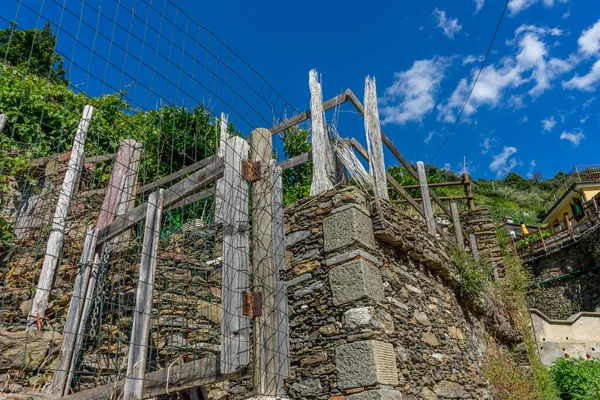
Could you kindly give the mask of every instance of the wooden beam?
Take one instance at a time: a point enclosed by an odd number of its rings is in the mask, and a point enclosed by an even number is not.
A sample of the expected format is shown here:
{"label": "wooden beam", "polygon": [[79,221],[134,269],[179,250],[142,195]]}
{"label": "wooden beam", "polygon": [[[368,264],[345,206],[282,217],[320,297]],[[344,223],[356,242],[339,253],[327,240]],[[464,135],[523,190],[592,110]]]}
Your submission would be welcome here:
{"label": "wooden beam", "polygon": [[276,329],[274,342],[275,348],[275,375],[277,389],[277,393],[282,396],[285,392],[284,378],[285,379],[290,377],[290,358],[287,284],[284,278],[286,269],[284,209],[283,200],[282,169],[276,164],[275,160],[271,160],[272,204],[272,228],[275,280],[274,308]]}
{"label": "wooden beam", "polygon": [[475,208],[471,187],[471,182],[469,176],[467,172],[463,173],[463,183],[465,186],[465,193],[467,200],[467,205],[469,210],[474,210]]}
{"label": "wooden beam", "polygon": [[108,161],[116,158],[116,157],[118,153],[110,153],[112,154],[99,155],[87,157],[84,160],[84,164],[89,163],[96,163]]}
{"label": "wooden beam", "polygon": [[[428,183],[428,187],[430,188],[435,187],[440,187],[461,186],[465,186],[464,182],[443,182],[441,183]],[[420,188],[420,185],[406,185],[402,187],[407,190]]]}
{"label": "wooden beam", "polygon": [[225,159],[225,170],[224,177],[218,182],[222,184],[222,192],[217,196],[215,209],[220,210],[220,216],[216,221],[222,223],[223,231],[221,296],[222,300],[221,345],[221,366],[223,373],[230,373],[242,366],[250,363],[250,317],[242,315],[243,303],[243,292],[250,290],[250,234],[249,229],[248,184],[241,176],[242,161],[247,161],[249,157],[249,144],[240,137],[232,137],[223,144],[223,152]]}
{"label": "wooden beam", "polygon": [[260,179],[252,182],[252,252],[253,292],[262,292],[263,300],[262,315],[254,317],[254,329],[253,334],[254,342],[253,367],[254,371],[253,380],[254,388],[258,395],[277,396],[277,391],[275,369],[274,335],[275,329],[274,299],[275,277],[272,230],[272,201],[270,167],[270,162],[273,152],[271,131],[263,128],[253,130],[251,135],[252,145],[251,161],[260,163],[261,173]]}
{"label": "wooden beam", "polygon": [[164,199],[164,189],[158,191],[151,194],[149,198],[144,231],[144,235],[136,296],[136,303],[131,332],[127,369],[127,376],[124,387],[124,399],[142,400],[143,396],[143,385],[145,378],[146,366],[150,328],[150,320],[152,309],[154,284],[156,269],[158,248],[162,224],[162,218]]}
{"label": "wooden beam", "polygon": [[476,238],[474,234],[469,234],[469,242],[472,254],[475,261],[478,262],[479,260],[479,256]]}
{"label": "wooden beam", "polygon": [[76,184],[81,173],[84,156],[84,148],[94,110],[92,106],[86,105],[75,136],[67,170],[60,191],[46,247],[46,251],[36,291],[27,323],[27,329],[36,326],[38,318],[43,318],[48,307],[49,298],[61,255],[67,224],[67,216],[71,201],[76,190]]}
{"label": "wooden beam", "polygon": [[464,249],[464,240],[462,227],[460,221],[457,204],[453,202],[450,205],[451,215],[454,227],[455,236],[457,245],[460,249]]}
{"label": "wooden beam", "polygon": [[[146,378],[143,382],[143,388],[144,398],[149,398],[159,396],[168,392],[171,393],[199,386],[203,386],[228,380],[235,380],[243,375],[245,369],[241,369],[232,374],[223,374],[220,367],[220,353],[212,355],[208,355],[202,359],[178,365],[171,366],[157,371],[146,374]],[[107,400],[115,398],[120,398],[125,382],[121,380],[115,383],[111,383],[91,389],[69,395],[61,398],[61,400]],[[53,400],[57,398],[53,397],[47,400]]]}
{"label": "wooden beam", "polygon": [[291,158],[290,159],[279,162],[277,165],[283,170],[289,169],[307,162],[312,161],[312,151],[307,152]]}
{"label": "wooden beam", "polygon": [[420,189],[422,198],[423,208],[425,215],[426,223],[429,234],[435,235],[436,229],[436,224],[434,219],[432,206],[431,201],[429,195],[429,189],[427,183],[427,179],[425,171],[424,164],[422,161],[417,161],[417,169],[418,179],[420,183]]}
{"label": "wooden beam", "polygon": [[[311,118],[311,110],[309,109],[280,123],[273,126],[269,129],[272,133],[274,135]],[[322,103],[323,111],[327,111],[328,110],[336,107],[344,103],[348,100],[345,92],[333,98],[328,100]]]}
{"label": "wooden beam", "polygon": [[375,78],[367,76],[365,83],[365,90],[364,95],[365,109],[364,122],[369,154],[369,163],[371,171],[374,176],[375,185],[374,186],[376,195],[381,198],[389,201],[389,195],[387,190],[386,175],[382,142],[381,131],[377,102],[376,85]]}
{"label": "wooden beam", "polygon": [[[208,158],[213,161],[198,171],[167,189],[165,189],[165,198],[164,205],[165,209],[189,196],[201,188],[213,183],[223,175],[224,165],[223,160],[214,156]],[[98,245],[118,235],[123,231],[132,227],[140,221],[146,215],[147,201],[99,231]]]}
{"label": "wooden beam", "polygon": [[[127,161],[125,177],[125,180],[119,201],[116,216],[116,218],[121,217],[134,208],[139,186],[138,179],[138,175],[143,145],[131,139],[123,140],[121,144],[131,147],[128,151],[130,157]],[[112,239],[112,243],[119,247],[128,247],[131,235],[131,230],[126,230],[120,235]],[[117,166],[119,156],[114,164]]]}
{"label": "wooden beam", "polygon": [[166,184],[174,181],[198,170],[214,162],[217,157],[216,155],[213,155],[181,169],[174,172],[169,175],[144,185],[139,189],[139,193],[143,193],[156,187],[160,185]]}
{"label": "wooden beam", "polygon": [[[443,196],[438,198],[441,200],[451,201],[454,200],[462,200],[466,199],[466,196]],[[422,198],[413,198],[414,201],[421,202],[422,200]],[[395,200],[395,202],[405,202],[405,200]]]}
{"label": "wooden beam", "polygon": [[311,113],[312,145],[313,159],[312,168],[312,181],[310,191],[310,196],[315,196],[333,188],[333,184],[331,178],[334,172],[333,156],[324,118],[324,111],[322,105],[322,92],[321,85],[318,81],[317,71],[313,69],[309,72],[310,102]]}
{"label": "wooden beam", "polygon": [[196,193],[185,198],[169,206],[166,210],[167,211],[174,209],[179,208],[186,205],[214,196],[217,188],[213,187],[197,193]]}

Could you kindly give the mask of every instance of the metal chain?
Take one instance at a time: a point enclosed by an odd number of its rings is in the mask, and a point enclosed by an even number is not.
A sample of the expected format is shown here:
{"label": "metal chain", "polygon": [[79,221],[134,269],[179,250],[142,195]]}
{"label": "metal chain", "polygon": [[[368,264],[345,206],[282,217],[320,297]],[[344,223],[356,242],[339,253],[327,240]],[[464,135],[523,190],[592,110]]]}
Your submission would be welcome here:
{"label": "metal chain", "polygon": [[100,318],[100,307],[105,297],[104,281],[112,253],[113,247],[109,244],[107,244],[102,256],[102,259],[98,267],[96,283],[97,281],[96,295],[94,298],[94,306],[90,328],[90,338],[95,338],[96,334],[96,329],[98,325],[98,321]]}

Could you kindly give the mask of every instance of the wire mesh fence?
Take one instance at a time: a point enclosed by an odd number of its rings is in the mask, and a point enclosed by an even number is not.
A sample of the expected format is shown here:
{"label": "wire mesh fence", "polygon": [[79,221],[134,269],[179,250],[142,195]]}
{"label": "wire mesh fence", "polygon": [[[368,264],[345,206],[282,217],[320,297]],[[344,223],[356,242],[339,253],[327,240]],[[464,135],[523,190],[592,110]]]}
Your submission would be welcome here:
{"label": "wire mesh fence", "polygon": [[[13,0],[4,2],[0,28],[0,117],[2,157],[0,161],[1,203],[0,336],[10,355],[0,357],[0,373],[11,373],[11,384],[59,395],[92,390],[108,396],[118,391],[141,398],[175,392],[227,379],[236,381],[240,391],[278,391],[288,370],[283,214],[278,167],[272,162],[273,142],[252,141],[252,147],[243,138],[258,128],[274,125],[296,110],[233,51],[170,2],[120,1],[76,2]],[[259,180],[248,176],[253,170]]]}

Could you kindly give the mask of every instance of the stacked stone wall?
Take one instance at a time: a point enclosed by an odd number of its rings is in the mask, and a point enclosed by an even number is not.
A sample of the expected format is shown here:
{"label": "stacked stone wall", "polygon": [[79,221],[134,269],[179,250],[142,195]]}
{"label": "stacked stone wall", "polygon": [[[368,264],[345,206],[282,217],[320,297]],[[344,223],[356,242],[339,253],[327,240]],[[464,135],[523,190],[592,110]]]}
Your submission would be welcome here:
{"label": "stacked stone wall", "polygon": [[483,207],[472,210],[465,210],[460,213],[460,219],[464,229],[469,234],[475,234],[477,245],[480,257],[488,262],[493,266],[497,267],[501,277],[505,268],[502,249],[498,238],[494,222],[492,220],[489,208]]}

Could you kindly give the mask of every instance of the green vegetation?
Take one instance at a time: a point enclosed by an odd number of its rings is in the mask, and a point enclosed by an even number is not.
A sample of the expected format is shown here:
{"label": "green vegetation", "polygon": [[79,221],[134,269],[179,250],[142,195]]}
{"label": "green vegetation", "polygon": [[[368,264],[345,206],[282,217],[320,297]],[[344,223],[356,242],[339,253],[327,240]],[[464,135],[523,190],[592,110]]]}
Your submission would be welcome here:
{"label": "green vegetation", "polygon": [[[282,172],[282,177],[284,193],[284,204],[293,204],[298,200],[309,196],[312,177],[312,161],[289,169]],[[300,129],[293,127],[282,133],[283,145],[283,151],[286,158],[289,158],[306,153],[312,149],[312,145],[309,140],[310,134],[308,130]]]}
{"label": "green vegetation", "polygon": [[572,400],[595,400],[600,399],[600,361],[593,359],[588,360],[580,358],[564,358],[556,361],[551,368],[551,373],[561,394],[561,399]]}
{"label": "green vegetation", "polygon": [[475,296],[485,291],[486,287],[491,281],[491,269],[489,265],[482,260],[478,261],[474,260],[470,253],[460,249],[458,247],[454,247],[452,251],[452,260],[459,272],[461,279],[460,291],[462,296]]}

